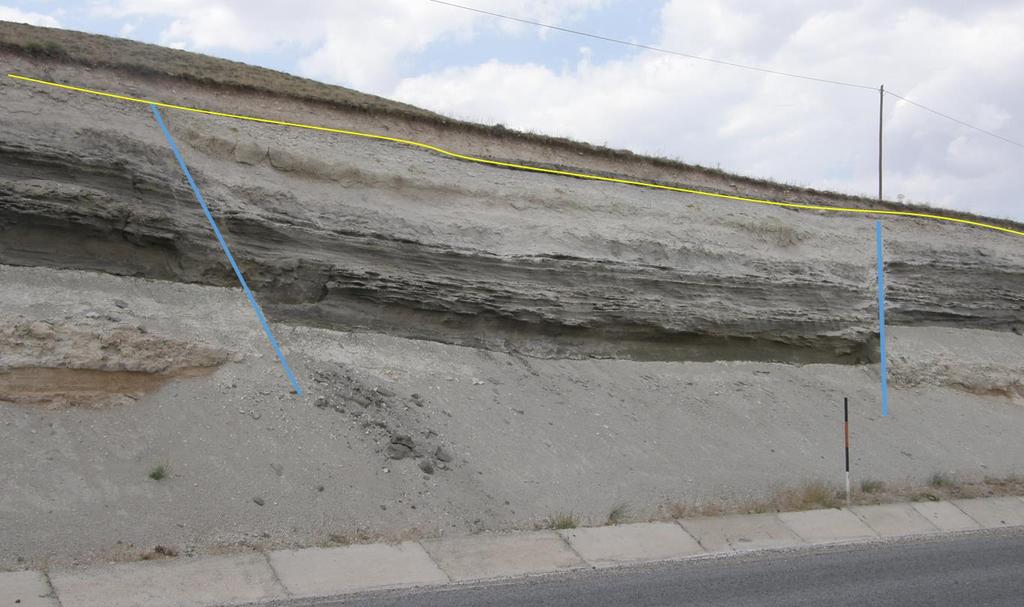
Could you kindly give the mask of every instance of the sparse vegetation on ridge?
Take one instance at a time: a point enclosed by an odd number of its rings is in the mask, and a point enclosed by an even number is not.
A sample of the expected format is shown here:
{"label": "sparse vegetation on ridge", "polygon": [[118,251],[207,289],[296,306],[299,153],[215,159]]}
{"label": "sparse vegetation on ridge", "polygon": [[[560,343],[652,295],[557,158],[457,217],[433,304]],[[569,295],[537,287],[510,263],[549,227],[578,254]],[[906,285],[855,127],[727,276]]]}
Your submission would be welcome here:
{"label": "sparse vegetation on ridge", "polygon": [[[107,36],[0,21],[0,50],[68,64],[106,68],[145,78],[171,78],[175,80],[324,104],[340,109],[399,120],[399,132],[417,122],[503,139],[543,145],[547,153],[570,152],[579,158],[580,165],[552,164],[533,158],[492,158],[524,162],[540,167],[571,171],[585,168],[586,172],[610,177],[631,178],[630,167],[623,167],[622,173],[588,167],[587,157],[641,163],[651,168],[670,170],[669,179],[646,176],[644,180],[663,185],[694,188],[694,180],[712,180],[716,184],[700,183],[700,189],[723,194],[772,197],[776,200],[862,208],[938,212],[936,208],[924,203],[878,202],[875,198],[837,193],[760,178],[746,176],[665,157],[639,155],[631,151],[594,145],[570,139],[508,129],[502,125],[487,125],[452,118],[392,100],[260,67],[190,52]],[[943,208],[940,213],[949,217],[977,220],[1023,231],[1024,224],[1001,218],[991,218]],[[233,108],[225,108],[211,108],[227,112]]]}

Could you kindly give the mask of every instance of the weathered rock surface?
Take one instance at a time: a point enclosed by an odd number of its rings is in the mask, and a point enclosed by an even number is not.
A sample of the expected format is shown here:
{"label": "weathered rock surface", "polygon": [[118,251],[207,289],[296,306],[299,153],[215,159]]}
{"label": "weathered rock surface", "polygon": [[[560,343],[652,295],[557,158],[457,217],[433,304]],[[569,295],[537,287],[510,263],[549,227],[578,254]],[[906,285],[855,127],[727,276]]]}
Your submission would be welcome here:
{"label": "weathered rock surface", "polygon": [[185,341],[150,334],[140,327],[116,324],[107,319],[98,319],[86,324],[54,323],[39,321],[24,321],[6,325],[0,324],[0,371],[23,367],[38,367],[124,371],[147,373],[169,373],[189,368],[214,367],[227,361],[230,355],[222,349],[201,342]]}
{"label": "weathered rock surface", "polygon": [[[842,399],[851,402],[855,479],[924,483],[937,472],[974,477],[1020,475],[1024,411],[1020,405],[1023,249],[1015,237],[935,222],[886,218],[891,415],[880,417],[878,366],[773,364],[746,360],[852,363],[875,353],[874,224],[867,216],[803,212],[471,165],[393,144],[173,112],[164,116],[288,357],[304,393],[294,394],[147,107],[0,80],[0,368],[0,398],[21,394],[0,407],[0,518],[0,567],[139,558],[133,547],[175,546],[185,555],[232,546],[286,547],[532,527],[557,512],[578,512],[587,522],[603,522],[626,502],[636,517],[656,516],[681,505],[749,501],[781,488],[839,478]],[[477,155],[708,187],[697,170],[542,139],[416,120],[369,104],[361,110],[290,95],[304,85],[293,78],[281,93],[244,87],[245,65],[211,72],[210,58],[164,62],[183,77],[12,54],[0,23],[0,57],[11,72],[200,107],[419,139]],[[868,204],[737,178],[735,191],[766,198]],[[95,406],[43,411],[32,400],[44,399],[94,399]],[[230,88],[185,77],[185,73],[235,77]],[[172,472],[157,484],[147,474],[164,463]],[[174,377],[204,360],[209,373]],[[112,407],[111,388],[132,402]],[[113,43],[92,38],[74,51]]]}
{"label": "weathered rock surface", "polygon": [[[681,504],[748,504],[774,490],[813,481],[842,484],[842,401],[850,398],[853,482],[872,478],[898,487],[909,480],[926,487],[935,472],[969,478],[1019,476],[1024,458],[1024,398],[949,388],[941,365],[971,351],[970,367],[989,363],[1018,370],[1024,337],[1004,332],[897,327],[890,333],[891,393],[889,417],[880,416],[878,366],[541,359],[378,334],[273,325],[305,392],[293,393],[239,290],[53,269],[0,267],[0,315],[24,315],[28,325],[90,313],[118,314],[114,298],[128,297],[125,320],[180,341],[206,340],[246,358],[225,363],[206,375],[172,381],[124,405],[42,411],[38,406],[0,404],[0,477],[0,566],[14,568],[131,558],[157,544],[176,547],[185,555],[255,544],[268,548],[319,545],[337,536],[362,541],[533,527],[557,512],[575,512],[588,523],[602,524],[624,502],[640,521]],[[396,434],[411,438],[419,455],[390,461],[384,452]],[[381,387],[395,395],[366,408],[345,395],[378,392]],[[928,373],[912,387],[901,380],[916,367]],[[343,412],[315,405],[319,398],[345,403]],[[159,464],[171,472],[158,483],[147,476]],[[435,470],[431,476],[419,466],[426,460]]]}
{"label": "weathered rock surface", "polygon": [[1024,397],[1024,356],[1019,349],[1023,345],[1020,337],[1013,332],[978,331],[931,327],[926,329],[921,328],[903,329],[894,335],[890,344],[889,373],[891,384],[898,387],[919,388],[923,386],[945,386],[980,395],[993,395],[1010,398]]}
{"label": "weathered rock surface", "polygon": [[30,321],[22,318],[10,323],[0,322],[0,403],[19,403],[55,408],[125,404],[159,388],[173,378],[207,373],[232,358],[226,350],[195,340],[184,340],[149,333],[139,325],[121,322],[115,317],[90,314],[73,322]]}
{"label": "weathered rock surface", "polygon": [[[359,329],[548,357],[616,357],[643,360],[755,360],[858,363],[877,358],[872,221],[862,216],[803,212],[472,165],[395,144],[168,111],[166,119],[248,280],[273,320],[341,329]],[[4,80],[0,94],[0,264],[69,268],[214,285],[235,285],[235,279],[147,107]],[[1009,330],[1024,323],[1024,250],[1018,238],[963,226],[912,219],[886,219],[889,321],[898,325],[934,325]],[[223,94],[184,84],[173,93],[146,78],[117,79],[100,69],[84,75],[70,68],[49,65],[54,79],[119,91],[130,85],[139,95],[202,106],[224,104]],[[253,98],[240,93],[229,99],[239,113],[266,114]],[[24,72],[39,72],[31,60],[12,55],[4,57]],[[277,115],[304,111],[298,103],[278,102]],[[315,122],[331,123],[345,118],[325,108]],[[453,134],[448,146],[457,149],[463,135]]]}

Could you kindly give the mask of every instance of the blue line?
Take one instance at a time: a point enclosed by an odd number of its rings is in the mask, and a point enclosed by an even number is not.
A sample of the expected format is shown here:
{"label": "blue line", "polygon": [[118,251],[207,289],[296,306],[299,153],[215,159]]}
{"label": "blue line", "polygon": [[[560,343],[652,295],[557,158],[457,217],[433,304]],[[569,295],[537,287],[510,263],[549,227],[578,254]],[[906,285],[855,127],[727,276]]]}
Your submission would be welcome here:
{"label": "blue line", "polygon": [[264,315],[233,257],[209,209],[187,167],[159,111],[155,105],[150,105],[151,109],[169,144],[193,192],[212,228],[220,245],[227,257],[248,299],[260,322],[264,331],[276,354],[296,394],[301,395],[302,391],[281,349],[273,335]]}
{"label": "blue line", "polygon": [[880,360],[882,416],[888,416],[887,368],[887,357],[885,327],[885,303],[884,270],[882,227],[881,221],[876,221],[876,242],[878,294],[878,309],[880,340]]}

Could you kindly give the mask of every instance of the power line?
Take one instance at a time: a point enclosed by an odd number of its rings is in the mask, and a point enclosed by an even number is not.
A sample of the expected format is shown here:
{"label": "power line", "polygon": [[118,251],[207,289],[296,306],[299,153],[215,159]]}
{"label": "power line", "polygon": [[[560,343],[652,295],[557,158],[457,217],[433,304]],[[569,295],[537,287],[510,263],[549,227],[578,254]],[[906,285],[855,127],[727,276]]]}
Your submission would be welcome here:
{"label": "power line", "polygon": [[[685,53],[633,42],[544,23],[441,0],[426,0],[433,3],[486,15],[498,18],[612,43],[670,55],[763,73],[859,89],[878,91],[878,87],[787,72]],[[887,90],[885,93],[919,108],[963,126],[1019,147],[1024,148],[1024,144],[976,126],[892,92]]]}
{"label": "power line", "polygon": [[947,114],[938,111],[890,91],[886,90],[885,93],[905,102],[934,114],[966,127],[1019,147],[1024,148],[1024,144],[965,122]]}
{"label": "power line", "polygon": [[755,66],[748,65],[675,51],[571,29],[543,23],[440,0],[427,0],[433,3],[474,12],[508,20],[604,41],[686,58],[696,60],[769,74],[789,77],[854,88],[878,91],[877,87],[835,80],[786,72]]}
{"label": "power line", "polygon": [[17,80],[100,97],[188,112],[204,115],[217,116],[243,121],[338,134],[404,145],[460,160],[489,166],[582,179],[698,195],[717,199],[772,206],[783,208],[869,215],[881,215],[897,217],[913,217],[945,221],[975,226],[1024,237],[1024,231],[957,217],[949,217],[935,214],[877,208],[847,207],[768,200],[643,181],[507,162],[460,153],[428,143],[386,135],[223,112],[156,101],[96,90],[8,73],[8,77]]}

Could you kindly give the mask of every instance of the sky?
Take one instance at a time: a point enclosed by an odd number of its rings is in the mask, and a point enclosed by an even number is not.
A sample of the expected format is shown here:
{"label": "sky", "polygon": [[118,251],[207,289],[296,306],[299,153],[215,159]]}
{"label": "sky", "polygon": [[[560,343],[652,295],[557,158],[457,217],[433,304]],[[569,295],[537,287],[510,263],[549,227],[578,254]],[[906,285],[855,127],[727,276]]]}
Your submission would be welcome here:
{"label": "sky", "polygon": [[[119,36],[247,62],[396,99],[459,118],[586,141],[792,184],[876,196],[879,92],[760,73],[567,34],[420,0],[261,1],[257,0],[0,0],[0,19]],[[1024,0],[863,0],[855,2],[793,0],[455,0],[469,6],[698,56],[886,89],[1019,143],[1024,140]],[[1024,221],[1024,148],[985,135],[888,96],[885,103],[885,197]]]}

